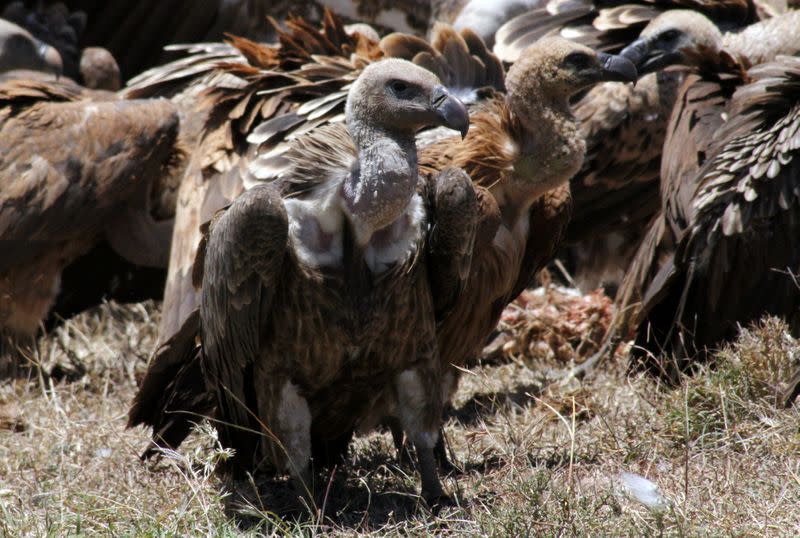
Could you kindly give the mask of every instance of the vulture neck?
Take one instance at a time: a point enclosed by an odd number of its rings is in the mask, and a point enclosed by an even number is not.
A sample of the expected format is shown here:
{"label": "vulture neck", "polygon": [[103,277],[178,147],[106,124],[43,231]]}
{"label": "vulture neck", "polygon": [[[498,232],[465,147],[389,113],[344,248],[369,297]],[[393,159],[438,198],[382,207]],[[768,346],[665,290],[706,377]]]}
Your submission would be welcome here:
{"label": "vulture neck", "polygon": [[513,166],[514,170],[510,181],[502,187],[499,201],[504,223],[512,226],[519,216],[527,213],[532,203],[546,192],[568,181],[580,169],[585,153],[585,142],[579,130],[579,124],[573,114],[564,95],[554,98],[522,101],[523,106],[513,98],[509,99],[510,121],[519,123],[516,130],[519,134],[519,150]]}
{"label": "vulture neck", "polygon": [[358,153],[357,161],[343,185],[343,207],[353,226],[356,240],[361,247],[366,246],[377,232],[385,231],[405,216],[416,191],[418,177],[416,145],[413,133],[392,133],[358,121],[349,128]]}

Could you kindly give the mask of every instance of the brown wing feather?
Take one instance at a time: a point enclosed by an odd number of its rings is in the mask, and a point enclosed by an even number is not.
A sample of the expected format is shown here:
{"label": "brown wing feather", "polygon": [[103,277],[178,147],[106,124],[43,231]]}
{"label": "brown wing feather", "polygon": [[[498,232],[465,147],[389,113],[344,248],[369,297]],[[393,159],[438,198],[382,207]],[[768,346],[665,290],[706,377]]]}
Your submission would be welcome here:
{"label": "brown wing feather", "polygon": [[221,416],[225,416],[227,424],[217,424],[221,440],[225,446],[255,447],[252,434],[240,428],[249,423],[254,431],[260,431],[257,420],[248,413],[247,408],[256,409],[245,386],[253,381],[247,376],[259,354],[260,342],[274,293],[278,285],[282,267],[288,252],[288,218],[279,193],[273,184],[254,187],[241,195],[216,221],[210,230],[206,253],[201,302],[201,330],[203,338],[203,369],[209,386],[214,387]]}
{"label": "brown wing feather", "polygon": [[534,202],[529,211],[529,227],[530,231],[518,277],[505,302],[507,303],[515,299],[520,293],[533,284],[536,276],[543,267],[551,261],[565,234],[572,214],[572,198],[569,184],[550,190]]}
{"label": "brown wing feather", "polygon": [[601,84],[592,89],[575,107],[575,113],[587,142],[587,153],[582,170],[571,180],[574,211],[567,238],[574,241],[595,237],[601,232],[641,227],[648,222],[660,207],[659,186],[659,170],[667,123],[677,95],[678,81],[671,75],[652,74],[643,78],[634,86],[617,83]]}
{"label": "brown wing feather", "polygon": [[462,170],[455,168],[447,168],[428,181],[429,189],[433,191],[428,197],[431,204],[429,211],[433,225],[428,238],[428,260],[429,278],[437,319],[441,320],[452,308],[463,290],[469,276],[474,246],[478,215],[478,202],[473,185],[469,178]]}
{"label": "brown wing feather", "polygon": [[127,428],[142,425],[153,427],[153,441],[141,458],[151,457],[159,447],[176,449],[190,433],[193,424],[199,423],[206,417],[211,416],[214,408],[213,400],[204,380],[200,358],[200,348],[197,339],[200,328],[199,310],[195,310],[176,333],[155,352],[129,411]]}
{"label": "brown wing feather", "polygon": [[794,279],[800,265],[800,249],[794,239],[800,231],[800,141],[795,135],[800,127],[800,106],[797,99],[800,87],[800,59],[785,57],[775,62],[754,68],[749,72],[755,81],[738,89],[727,109],[732,119],[719,130],[718,136],[709,149],[710,157],[697,174],[696,189],[685,212],[688,222],[675,254],[675,277],[663,283],[655,282],[651,287],[664,287],[647,292],[653,299],[645,307],[652,328],[650,341],[644,338],[645,331],[640,330],[639,343],[652,349],[654,345],[662,345],[682,356],[703,355],[704,348],[735,335],[738,323],[746,323],[766,313],[785,316],[796,325],[800,319],[800,307]]}

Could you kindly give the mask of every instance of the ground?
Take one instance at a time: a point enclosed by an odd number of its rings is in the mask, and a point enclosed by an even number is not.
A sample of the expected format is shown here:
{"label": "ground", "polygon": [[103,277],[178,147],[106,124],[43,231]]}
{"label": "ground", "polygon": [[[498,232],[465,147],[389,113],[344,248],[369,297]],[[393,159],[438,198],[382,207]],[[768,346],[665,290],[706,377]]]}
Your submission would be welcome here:
{"label": "ground", "polygon": [[[483,364],[465,372],[446,430],[451,450],[461,470],[444,481],[456,505],[432,514],[416,496],[418,481],[412,469],[397,464],[389,434],[377,433],[357,440],[345,465],[333,471],[322,510],[288,512],[280,519],[263,505],[232,506],[212,471],[215,461],[227,455],[216,446],[213,429],[202,427],[186,446],[154,463],[143,463],[137,458],[149,438],[143,429],[125,430],[127,409],[155,342],[159,306],[151,303],[124,306],[108,303],[72,319],[41,340],[36,355],[45,373],[0,384],[0,533],[5,536],[123,535],[127,536],[309,534],[358,535],[426,534],[508,536],[720,536],[800,536],[800,410],[776,408],[775,397],[800,354],[800,347],[779,320],[769,319],[743,331],[737,342],[719,353],[717,369],[704,369],[675,388],[660,387],[651,377],[627,374],[622,352],[581,381],[565,377],[570,367],[594,350],[610,313],[608,301],[600,294],[585,296],[553,288],[529,293],[508,310]],[[291,491],[280,479],[262,490],[262,503]]]}

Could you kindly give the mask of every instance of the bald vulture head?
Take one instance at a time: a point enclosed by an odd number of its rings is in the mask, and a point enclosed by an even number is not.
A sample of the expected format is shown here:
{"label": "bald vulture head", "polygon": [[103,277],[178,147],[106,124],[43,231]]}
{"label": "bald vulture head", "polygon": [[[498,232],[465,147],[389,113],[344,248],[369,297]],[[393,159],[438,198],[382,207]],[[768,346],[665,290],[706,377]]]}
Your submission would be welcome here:
{"label": "bald vulture head", "polygon": [[560,37],[547,37],[539,40],[523,51],[518,61],[511,66],[507,74],[506,81],[507,92],[511,107],[517,113],[523,115],[525,110],[541,101],[551,104],[559,104],[566,107],[570,97],[600,82],[607,81],[634,82],[638,76],[633,64],[625,58],[596,51],[590,48]]}
{"label": "bald vulture head", "polygon": [[27,70],[42,71],[58,75],[62,74],[62,58],[56,49],[32,36],[28,31],[15,24],[0,18],[0,73],[15,70]]}
{"label": "bald vulture head", "polygon": [[425,127],[444,126],[458,131],[465,137],[469,127],[469,117],[465,106],[444,87],[436,75],[405,60],[386,59],[367,66],[350,89],[345,107],[347,127],[358,150],[358,162],[345,181],[343,191],[344,209],[355,229],[357,242],[365,244],[374,232],[390,225],[403,215],[416,191],[418,176],[415,133]]}
{"label": "bald vulture head", "polygon": [[669,65],[688,62],[687,52],[701,50],[718,51],[722,40],[722,34],[718,27],[704,15],[691,10],[670,10],[661,14],[651,21],[641,33],[639,38],[624,49],[620,54],[631,60],[636,66],[640,75],[651,73]]}
{"label": "bald vulture head", "polygon": [[465,106],[446,89],[435,74],[410,62],[399,59],[386,59],[367,66],[349,91],[346,107],[346,120],[357,146],[361,146],[359,138],[369,125],[385,133],[413,138],[417,131],[425,127],[444,126],[458,131],[465,137],[469,127],[469,118]]}

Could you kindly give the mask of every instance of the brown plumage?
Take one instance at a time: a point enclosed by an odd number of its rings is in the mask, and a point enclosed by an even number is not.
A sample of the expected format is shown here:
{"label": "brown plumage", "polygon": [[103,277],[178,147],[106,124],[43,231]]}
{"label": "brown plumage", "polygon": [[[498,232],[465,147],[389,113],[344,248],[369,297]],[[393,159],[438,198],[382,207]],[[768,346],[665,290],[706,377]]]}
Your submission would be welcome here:
{"label": "brown plumage", "polygon": [[[771,58],[763,43],[770,43],[775,54],[800,50],[800,42],[794,33],[799,21],[796,11],[756,25],[739,34],[722,34],[695,13],[672,12],[656,19],[626,53],[647,70],[678,61],[696,66],[699,73],[690,75],[682,88],[668,131],[661,172],[663,208],[649,235],[655,240],[642,247],[631,265],[619,306],[624,315],[622,325],[637,330],[635,354],[651,367],[671,376],[695,359],[706,357],[706,350],[735,335],[738,326],[767,313],[785,316],[795,323],[798,308],[796,286],[786,271],[796,272],[800,260],[790,238],[796,233],[797,201],[793,193],[798,176],[792,131],[796,128],[797,60],[786,58],[744,71],[749,63]],[[751,56],[742,35],[756,36]],[[670,41],[658,37],[676,28],[680,30]],[[663,351],[676,360],[668,363],[658,359]]]}
{"label": "brown plumage", "polygon": [[0,175],[5,183],[0,196],[0,238],[4,244],[0,272],[0,327],[4,332],[19,336],[31,336],[48,313],[59,291],[63,268],[101,242],[106,241],[122,256],[135,263],[150,266],[166,265],[171,222],[158,222],[150,215],[153,180],[171,164],[178,132],[178,119],[173,106],[167,101],[120,101],[112,94],[89,92],[74,84],[28,81],[15,81],[0,85],[0,136],[4,142],[0,151]]}
{"label": "brown plumage", "polygon": [[[128,95],[139,96],[161,92],[199,95],[200,107],[209,106],[213,111],[206,124],[198,151],[194,152],[180,191],[160,332],[162,342],[176,332],[182,322],[198,305],[198,298],[191,282],[191,271],[200,237],[199,228],[217,210],[231,202],[245,187],[239,175],[229,172],[248,147],[248,140],[274,146],[274,152],[264,152],[254,164],[268,174],[286,166],[280,156],[285,147],[280,143],[299,132],[309,132],[327,123],[341,121],[348,86],[366,65],[383,55],[405,58],[434,71],[458,95],[473,99],[502,86],[503,68],[472,33],[466,32],[462,35],[444,27],[440,29],[432,44],[405,34],[387,36],[380,45],[359,33],[349,35],[340,20],[328,12],[320,29],[300,19],[289,19],[286,30],[280,30],[278,46],[264,46],[240,39],[232,39],[231,44],[202,48],[197,54],[143,77],[128,91]],[[454,71],[447,64],[466,69]],[[223,55],[226,60],[217,65]]]}
{"label": "brown plumage", "polygon": [[[648,223],[660,207],[659,188],[659,168],[667,123],[684,74],[679,71],[653,73],[642,77],[635,86],[613,83],[598,85],[575,103],[575,112],[587,142],[587,155],[583,168],[572,178],[573,212],[561,257],[566,260],[576,282],[584,291],[603,286],[612,294],[618,286]],[[587,45],[609,51],[617,51],[633,40],[650,20],[663,11],[689,8],[705,13],[718,24],[736,29],[756,20],[756,13],[747,1],[697,2],[650,2],[646,0],[624,4],[602,2],[551,2],[545,7],[539,6],[511,21],[498,31],[498,40],[495,50],[504,60],[513,60],[525,45],[544,35],[559,34]]]}
{"label": "brown plumage", "polygon": [[[211,389],[221,443],[237,450],[228,470],[239,476],[245,471],[288,470],[304,487],[310,484],[311,439],[334,440],[351,431],[377,395],[392,395],[397,416],[417,449],[425,498],[432,500],[442,496],[432,454],[441,418],[441,364],[436,354],[434,310],[427,259],[423,254],[428,216],[417,190],[419,181],[414,135],[421,126],[444,125],[465,132],[469,121],[463,105],[446,92],[432,73],[401,60],[385,60],[367,67],[349,91],[346,112],[350,137],[326,135],[326,128],[300,138],[284,153],[289,166],[274,180],[263,175],[264,169],[257,165],[260,144],[254,141],[250,155],[238,163],[237,174],[267,181],[248,189],[228,209],[214,217],[197,263],[202,264],[200,317],[201,367],[205,384],[195,388],[200,392]],[[470,182],[462,173],[446,180],[469,189],[439,191],[434,195],[436,212],[474,214],[469,202]],[[131,411],[131,425],[150,421],[149,383],[145,383]],[[435,242],[449,264],[448,249],[469,258],[475,227],[468,222],[462,245]],[[181,332],[176,337],[177,349],[193,353]],[[457,281],[465,271],[458,266],[452,273]],[[196,320],[191,315],[187,322],[190,331]],[[156,358],[154,369],[166,363]],[[445,283],[447,290],[460,285]]]}
{"label": "brown plumage", "polygon": [[[352,22],[367,22],[384,31],[403,31],[424,34],[428,27],[431,10],[430,1],[420,0],[206,0],[200,10],[195,0],[141,0],[134,2],[123,0],[66,0],[62,2],[50,2],[49,11],[67,12],[65,5],[73,12],[67,14],[69,18],[82,18],[83,24],[80,42],[83,46],[98,46],[108,49],[118,60],[125,81],[146,69],[173,59],[175,55],[169,50],[164,50],[165,46],[177,43],[196,43],[219,41],[227,32],[261,42],[271,42],[277,37],[274,28],[264,23],[268,15],[281,22],[293,15],[315,23],[321,19],[325,6]],[[21,10],[24,17],[31,10]]]}
{"label": "brown plumage", "polygon": [[[420,154],[421,165],[435,170],[446,164],[463,168],[478,186],[483,211],[478,230],[470,277],[461,298],[451,313],[439,323],[439,348],[443,363],[458,366],[471,365],[478,357],[486,339],[494,328],[504,307],[532,282],[536,273],[552,257],[569,220],[570,208],[569,179],[582,165],[586,146],[568,103],[569,97],[603,80],[631,80],[636,74],[631,65],[612,56],[599,54],[583,46],[558,38],[544,40],[530,47],[519,61],[511,67],[505,81],[507,94],[489,101],[473,116],[471,129],[465,141],[442,140],[423,148]],[[456,378],[456,370],[451,368],[451,375]],[[450,392],[457,385],[451,381]]]}

